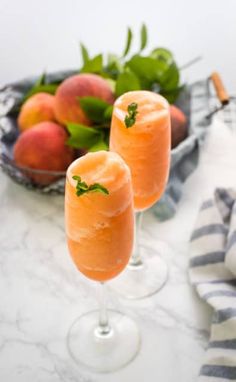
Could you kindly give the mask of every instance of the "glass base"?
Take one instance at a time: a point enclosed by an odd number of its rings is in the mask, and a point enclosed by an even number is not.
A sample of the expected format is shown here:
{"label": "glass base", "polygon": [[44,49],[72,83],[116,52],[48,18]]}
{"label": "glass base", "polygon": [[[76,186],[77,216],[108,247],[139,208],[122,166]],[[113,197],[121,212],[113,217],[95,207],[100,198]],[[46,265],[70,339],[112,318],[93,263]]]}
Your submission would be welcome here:
{"label": "glass base", "polygon": [[108,311],[109,322],[111,329],[107,334],[101,334],[98,329],[98,311],[93,311],[85,314],[76,319],[69,330],[67,337],[67,342],[68,350],[75,362],[82,364],[97,372],[101,372],[108,373],[120,369],[132,361],[138,353],[141,343],[139,330],[136,324],[133,320],[119,312],[111,310]]}
{"label": "glass base", "polygon": [[139,299],[147,297],[152,295],[158,292],[165,284],[168,278],[168,267],[166,262],[157,254],[153,254],[153,249],[144,247],[143,250],[144,254],[143,259],[143,263],[140,265],[128,265],[126,269],[117,277],[109,283],[110,287],[114,290],[119,294],[126,298],[131,299]]}

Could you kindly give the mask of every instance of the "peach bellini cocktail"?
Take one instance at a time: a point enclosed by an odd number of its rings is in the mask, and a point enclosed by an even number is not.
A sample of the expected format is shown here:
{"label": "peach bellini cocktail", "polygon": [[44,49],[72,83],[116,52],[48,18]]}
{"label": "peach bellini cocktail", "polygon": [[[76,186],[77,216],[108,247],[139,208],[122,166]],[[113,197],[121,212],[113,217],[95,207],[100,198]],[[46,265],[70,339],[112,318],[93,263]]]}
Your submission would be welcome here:
{"label": "peach bellini cocktail", "polygon": [[68,348],[74,359],[98,371],[106,372],[115,370],[123,366],[133,359],[139,349],[139,333],[135,323],[127,317],[114,311],[107,312],[104,294],[104,282],[109,280],[116,276],[124,269],[128,262],[132,251],[134,226],[133,215],[133,199],[130,170],[123,160],[118,154],[104,151],[89,153],[73,162],[69,167],[67,171],[65,201],[65,217],[67,241],[70,254],[78,270],[92,280],[100,282],[100,307],[99,314],[93,311],[82,316],[72,325],[68,335]]}
{"label": "peach bellini cocktail", "polygon": [[170,164],[170,151],[171,147],[170,134],[170,115],[168,102],[161,96],[155,93],[148,91],[133,91],[124,94],[116,100],[114,106],[111,126],[110,143],[110,150],[119,153],[130,168],[134,195],[134,206],[136,213],[136,237],[134,250],[127,269],[122,275],[113,285],[121,293],[130,298],[141,298],[152,294],[158,291],[165,283],[167,279],[167,266],[163,259],[155,253],[155,250],[145,247],[147,253],[151,252],[154,256],[146,256],[144,261],[141,256],[139,243],[141,222],[142,221],[143,211],[149,208],[159,200],[163,194],[168,180]]}

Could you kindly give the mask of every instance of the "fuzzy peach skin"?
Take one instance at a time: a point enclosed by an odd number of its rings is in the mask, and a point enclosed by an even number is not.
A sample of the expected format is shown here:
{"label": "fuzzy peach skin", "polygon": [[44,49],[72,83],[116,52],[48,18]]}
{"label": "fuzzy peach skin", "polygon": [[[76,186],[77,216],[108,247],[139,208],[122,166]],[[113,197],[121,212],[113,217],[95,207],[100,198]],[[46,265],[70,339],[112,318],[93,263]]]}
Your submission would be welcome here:
{"label": "fuzzy peach skin", "polygon": [[[57,171],[65,171],[74,158],[74,150],[65,144],[67,139],[67,133],[63,127],[53,122],[42,122],[27,130],[20,135],[15,144],[13,153],[15,162],[19,167],[25,167],[38,170]],[[47,185],[59,178],[55,176],[48,174],[40,174],[31,172],[27,170],[23,172],[34,182],[41,185]]]}
{"label": "fuzzy peach skin", "polygon": [[174,148],[182,141],[186,138],[187,134],[187,119],[184,113],[177,107],[173,105],[170,106],[171,127],[171,147]]}
{"label": "fuzzy peach skin", "polygon": [[46,121],[55,121],[54,108],[54,96],[47,93],[38,93],[32,96],[28,99],[26,101],[23,105],[21,109],[17,120],[20,131],[22,132],[41,122]]}
{"label": "fuzzy peach skin", "polygon": [[85,114],[81,108],[78,98],[88,96],[99,98],[111,104],[114,102],[114,96],[112,92],[111,88],[106,80],[99,76],[94,74],[77,74],[79,75],[74,75],[66,79],[61,83],[57,89],[55,96],[55,112],[56,118],[60,123],[64,125],[69,122],[83,123],[81,124],[91,125],[91,122]]}

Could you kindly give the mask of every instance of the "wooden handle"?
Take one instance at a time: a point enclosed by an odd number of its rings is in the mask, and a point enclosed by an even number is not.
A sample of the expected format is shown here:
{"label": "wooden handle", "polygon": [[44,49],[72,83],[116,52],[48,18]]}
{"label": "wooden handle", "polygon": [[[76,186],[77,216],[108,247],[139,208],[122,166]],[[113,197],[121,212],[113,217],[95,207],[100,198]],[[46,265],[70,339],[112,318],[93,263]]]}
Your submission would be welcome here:
{"label": "wooden handle", "polygon": [[218,98],[222,105],[227,105],[229,102],[230,98],[224,86],[220,76],[217,72],[213,72],[209,79],[211,79],[213,84]]}

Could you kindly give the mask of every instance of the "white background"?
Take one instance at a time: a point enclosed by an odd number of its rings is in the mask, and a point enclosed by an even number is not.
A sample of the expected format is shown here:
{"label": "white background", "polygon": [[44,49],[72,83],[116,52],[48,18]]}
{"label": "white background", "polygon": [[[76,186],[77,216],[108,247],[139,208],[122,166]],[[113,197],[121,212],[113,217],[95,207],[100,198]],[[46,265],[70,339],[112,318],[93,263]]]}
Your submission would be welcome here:
{"label": "white background", "polygon": [[[191,81],[208,76],[214,70],[218,70],[222,75],[226,85],[230,91],[236,90],[236,0],[230,0],[141,0],[130,1],[126,0],[113,1],[108,0],[0,0],[0,45],[1,49],[0,64],[0,84],[11,82],[32,74],[41,74],[44,69],[51,71],[58,69],[77,68],[80,64],[78,42],[83,41],[93,55],[102,51],[122,52],[125,38],[127,25],[131,26],[137,36],[142,22],[148,24],[150,47],[158,46],[167,46],[175,53],[177,61],[180,66],[197,55],[203,55],[203,60],[187,71],[183,72],[183,80]],[[138,46],[137,37],[134,46]]]}

